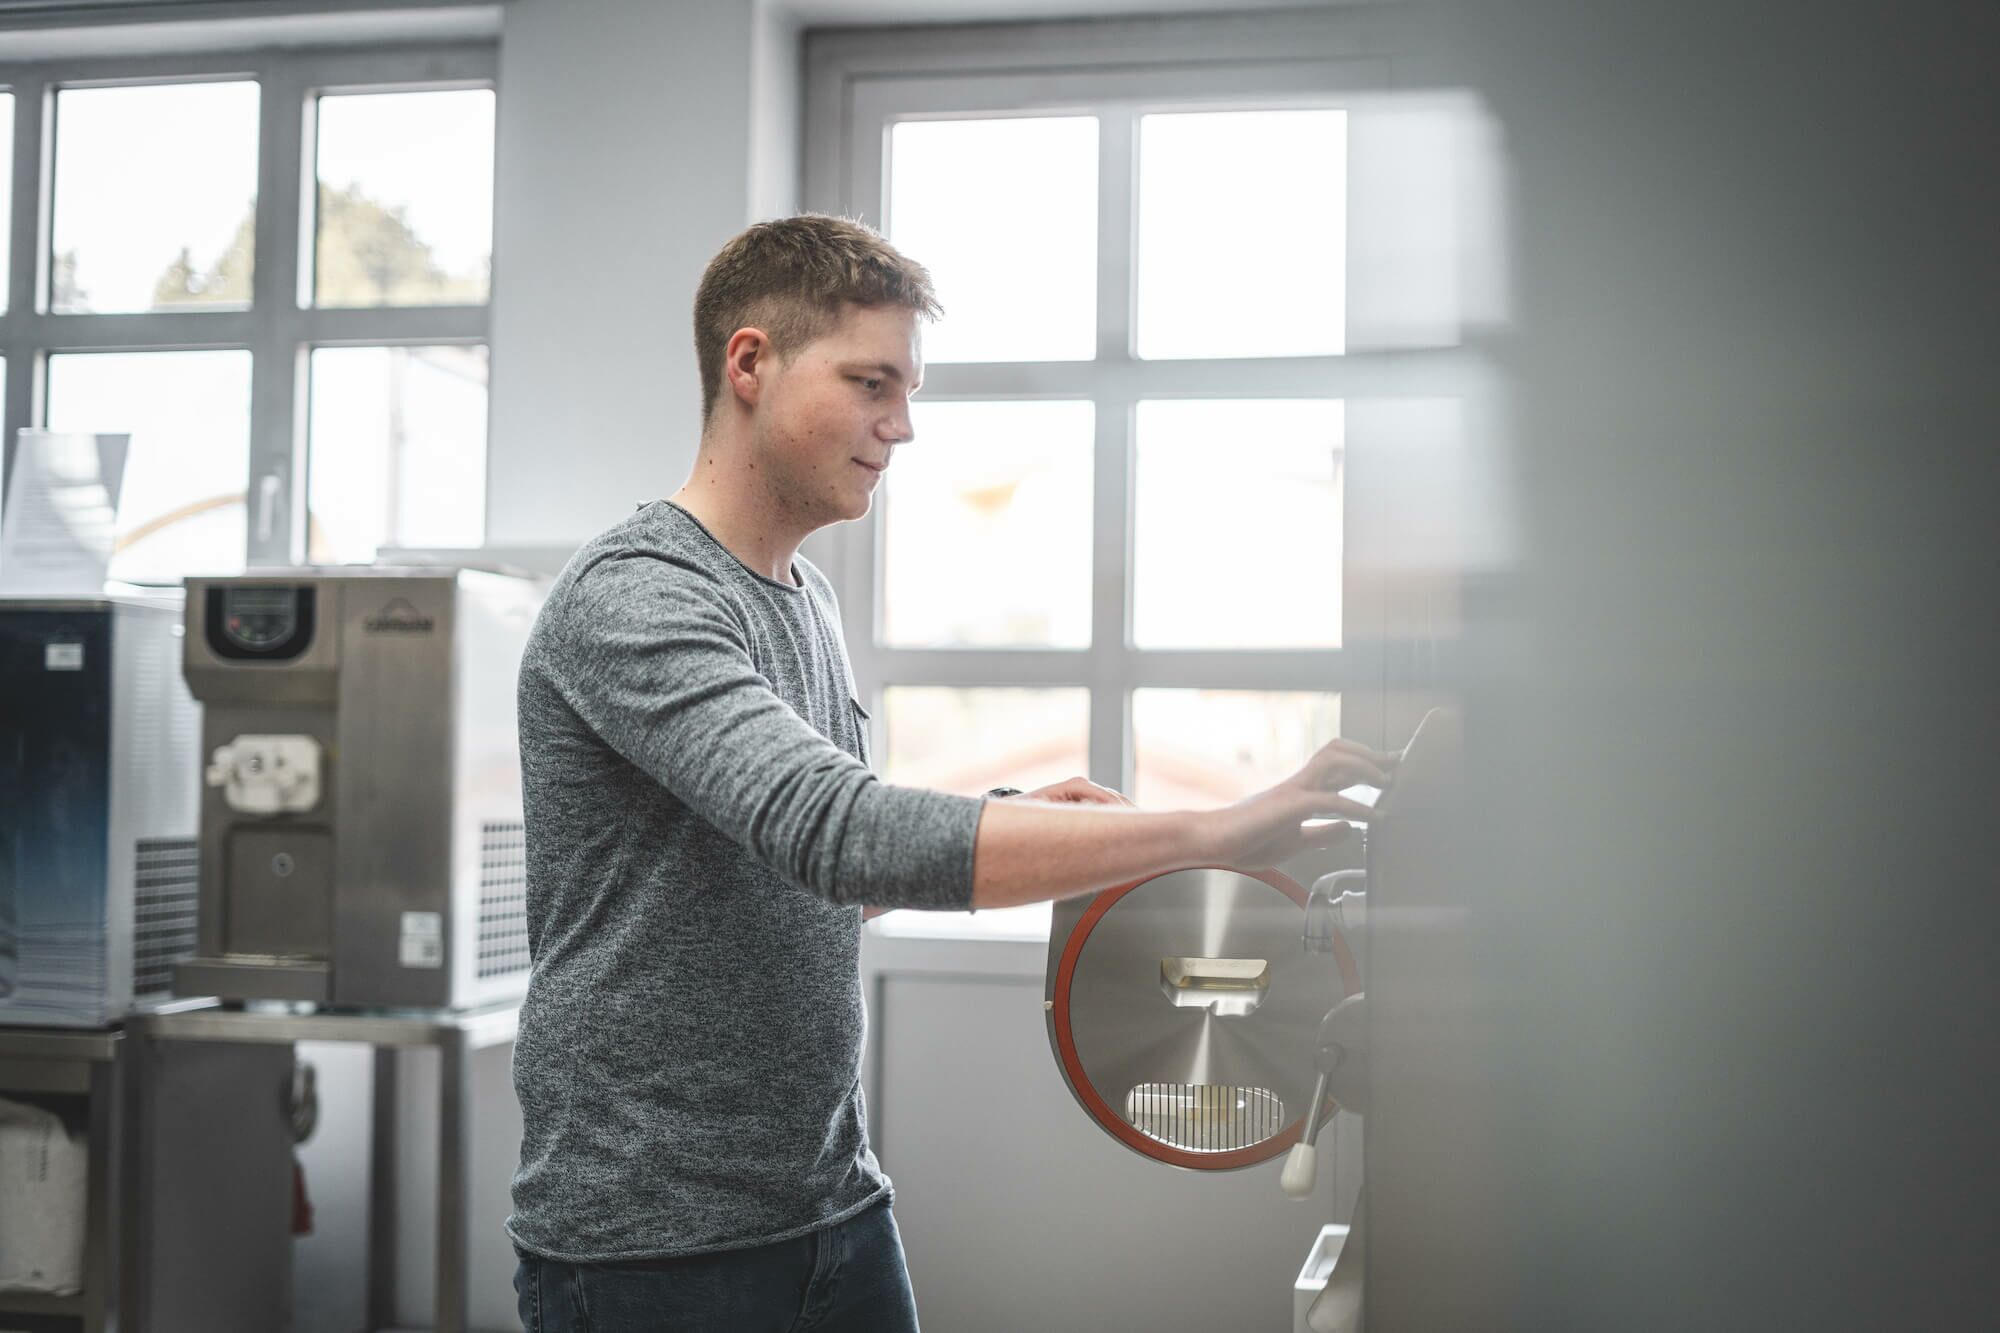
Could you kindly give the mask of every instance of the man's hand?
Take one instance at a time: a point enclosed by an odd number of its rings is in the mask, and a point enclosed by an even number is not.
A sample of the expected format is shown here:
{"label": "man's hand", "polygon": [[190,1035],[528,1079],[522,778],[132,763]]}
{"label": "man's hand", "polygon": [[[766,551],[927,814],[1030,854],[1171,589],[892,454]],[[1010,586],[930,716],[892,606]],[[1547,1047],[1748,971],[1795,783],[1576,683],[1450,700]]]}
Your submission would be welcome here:
{"label": "man's hand", "polygon": [[1347,740],[1335,740],[1322,747],[1300,770],[1285,781],[1234,804],[1195,816],[1204,823],[1199,836],[1219,863],[1255,870],[1275,866],[1308,850],[1337,845],[1352,829],[1345,821],[1316,818],[1331,815],[1367,820],[1372,815],[1370,808],[1336,793],[1359,783],[1385,788],[1391,784],[1399,755],[1376,751]]}
{"label": "man's hand", "polygon": [[1083,777],[1078,776],[1024,793],[1020,799],[1067,803],[1117,805],[1133,807],[1134,803],[1118,791],[1098,785]]}
{"label": "man's hand", "polygon": [[1222,865],[1251,870],[1276,865],[1311,848],[1333,845],[1348,833],[1349,825],[1315,817],[1369,818],[1370,808],[1337,794],[1344,788],[1363,783],[1387,788],[1398,757],[1345,741],[1333,741],[1286,781],[1231,806],[1207,811],[1151,811],[1135,809],[1115,793],[1077,778],[1042,790],[1036,797],[990,800],[983,805],[975,849],[973,906],[995,908],[1068,897],[1189,866]]}

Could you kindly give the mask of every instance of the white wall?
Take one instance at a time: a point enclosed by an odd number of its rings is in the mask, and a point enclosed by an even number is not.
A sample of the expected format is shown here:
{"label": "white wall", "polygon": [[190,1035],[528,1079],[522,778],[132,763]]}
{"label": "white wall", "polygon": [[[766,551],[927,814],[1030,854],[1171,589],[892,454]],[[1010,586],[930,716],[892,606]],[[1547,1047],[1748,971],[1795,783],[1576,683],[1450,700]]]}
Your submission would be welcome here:
{"label": "white wall", "polygon": [[500,49],[488,541],[497,546],[576,545],[634,508],[677,487],[692,462],[699,425],[699,393],[691,344],[691,302],[700,274],[713,253],[762,207],[789,202],[784,184],[796,97],[796,61],[782,58],[786,25],[756,5],[664,0],[641,4],[608,0],[542,0],[508,6]]}
{"label": "white wall", "polygon": [[802,81],[800,27],[796,19],[767,0],[755,8],[752,27],[753,56],[750,111],[751,215],[759,220],[797,212],[800,180]]}

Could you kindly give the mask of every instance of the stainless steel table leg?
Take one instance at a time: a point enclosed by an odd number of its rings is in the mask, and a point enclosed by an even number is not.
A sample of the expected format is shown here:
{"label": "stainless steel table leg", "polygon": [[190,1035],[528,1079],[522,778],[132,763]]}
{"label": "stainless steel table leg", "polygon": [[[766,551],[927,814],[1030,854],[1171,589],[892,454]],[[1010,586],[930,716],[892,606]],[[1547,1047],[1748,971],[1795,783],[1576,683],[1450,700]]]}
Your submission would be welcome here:
{"label": "stainless steel table leg", "polygon": [[372,1332],[394,1326],[397,1273],[398,1164],[397,1159],[397,1132],[400,1049],[392,1046],[373,1047],[373,1079],[369,1168],[366,1327]]}
{"label": "stainless steel table leg", "polygon": [[464,1030],[449,1025],[440,1030],[438,1040],[440,1089],[438,1225],[436,1259],[436,1333],[466,1333],[470,1279],[468,1262],[469,1184],[466,1166],[469,1138],[467,1085],[470,1077],[471,1048]]}

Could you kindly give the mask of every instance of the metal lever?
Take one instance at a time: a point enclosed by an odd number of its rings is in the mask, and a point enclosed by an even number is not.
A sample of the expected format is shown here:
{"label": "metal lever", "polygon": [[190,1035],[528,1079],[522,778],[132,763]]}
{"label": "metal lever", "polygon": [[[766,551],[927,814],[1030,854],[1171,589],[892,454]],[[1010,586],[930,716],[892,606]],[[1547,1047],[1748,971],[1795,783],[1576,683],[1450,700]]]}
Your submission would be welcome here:
{"label": "metal lever", "polygon": [[1365,995],[1357,993],[1342,1000],[1326,1013],[1319,1030],[1316,1057],[1317,1075],[1301,1141],[1290,1149],[1281,1176],[1281,1188],[1291,1198],[1305,1198],[1311,1194],[1316,1174],[1316,1140],[1320,1125],[1320,1112],[1330,1094],[1341,1108],[1365,1115],[1368,1096],[1368,1060]]}
{"label": "metal lever", "polygon": [[[1360,1025],[1363,995],[1359,993],[1345,998],[1325,1015],[1319,1030],[1315,1059],[1317,1073],[1301,1141],[1290,1149],[1281,1174],[1281,1187],[1287,1196],[1300,1200],[1311,1195],[1316,1176],[1316,1140],[1320,1125],[1320,1111],[1331,1091],[1338,1105],[1357,1112],[1366,1092],[1365,1034]],[[1327,874],[1316,881],[1308,898],[1302,944],[1307,954],[1334,954],[1336,936],[1343,937],[1360,964],[1359,932],[1367,882],[1366,870],[1347,870]],[[1362,1059],[1350,1062],[1349,1048],[1359,1046]],[[1343,1072],[1343,1067],[1358,1064],[1358,1072]]]}

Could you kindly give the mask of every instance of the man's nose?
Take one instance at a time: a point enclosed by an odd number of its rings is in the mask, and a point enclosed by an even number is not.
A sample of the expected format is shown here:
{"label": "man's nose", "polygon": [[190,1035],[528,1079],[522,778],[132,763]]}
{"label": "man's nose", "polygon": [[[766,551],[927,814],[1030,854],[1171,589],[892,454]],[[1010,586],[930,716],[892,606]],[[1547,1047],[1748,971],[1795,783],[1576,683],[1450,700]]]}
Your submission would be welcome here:
{"label": "man's nose", "polygon": [[884,418],[877,426],[877,437],[886,443],[897,444],[906,443],[914,439],[915,432],[910,413],[906,407]]}

